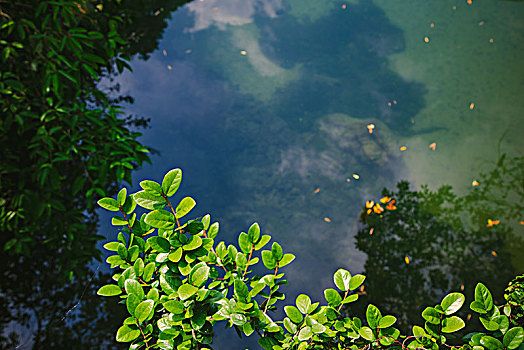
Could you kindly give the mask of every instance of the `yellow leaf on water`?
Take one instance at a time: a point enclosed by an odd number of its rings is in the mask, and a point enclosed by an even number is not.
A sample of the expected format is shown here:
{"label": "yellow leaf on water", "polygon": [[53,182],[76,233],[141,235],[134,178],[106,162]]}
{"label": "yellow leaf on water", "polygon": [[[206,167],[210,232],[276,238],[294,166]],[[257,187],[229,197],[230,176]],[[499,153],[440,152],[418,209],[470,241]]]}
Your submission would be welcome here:
{"label": "yellow leaf on water", "polygon": [[469,109],[472,110],[474,109],[475,105],[476,104],[472,102],[469,106]]}
{"label": "yellow leaf on water", "polygon": [[358,180],[359,179],[359,175],[355,173],[355,174],[352,175],[354,179]]}
{"label": "yellow leaf on water", "polygon": [[372,124],[368,124],[367,127],[369,133],[372,134],[373,132],[374,127],[375,129],[375,125],[371,123]]}
{"label": "yellow leaf on water", "polygon": [[331,221],[331,219],[327,217],[325,217],[324,220],[325,222],[330,223]]}
{"label": "yellow leaf on water", "polygon": [[479,182],[476,180],[475,179],[472,183],[473,186],[479,186]]}
{"label": "yellow leaf on water", "polygon": [[372,235],[374,231],[374,228],[372,227],[369,232],[370,235]]}
{"label": "yellow leaf on water", "polygon": [[320,192],[320,188],[317,188],[314,192],[314,194],[316,194]]}
{"label": "yellow leaf on water", "polygon": [[430,144],[429,147],[430,149],[435,150],[436,148],[436,142],[434,142]]}
{"label": "yellow leaf on water", "polygon": [[388,197],[386,196],[382,198],[381,197],[380,202],[384,204],[390,201],[391,201],[391,197]]}
{"label": "yellow leaf on water", "polygon": [[167,51],[165,49],[162,51],[164,56],[167,56]]}
{"label": "yellow leaf on water", "polygon": [[406,264],[410,264],[410,259],[407,255],[404,259],[404,260]]}
{"label": "yellow leaf on water", "polygon": [[241,55],[247,55],[247,51],[243,50],[240,51]]}
{"label": "yellow leaf on water", "polygon": [[497,252],[496,251],[492,251],[491,254],[496,257],[498,256]]}
{"label": "yellow leaf on water", "polygon": [[428,36],[425,36],[424,38],[424,42],[427,43],[429,43],[430,40]]}
{"label": "yellow leaf on water", "polygon": [[172,66],[170,65],[169,65],[166,67],[170,70],[172,70]]}
{"label": "yellow leaf on water", "polygon": [[406,149],[407,151],[407,147],[405,146],[401,146],[400,149],[401,152],[405,151]]}

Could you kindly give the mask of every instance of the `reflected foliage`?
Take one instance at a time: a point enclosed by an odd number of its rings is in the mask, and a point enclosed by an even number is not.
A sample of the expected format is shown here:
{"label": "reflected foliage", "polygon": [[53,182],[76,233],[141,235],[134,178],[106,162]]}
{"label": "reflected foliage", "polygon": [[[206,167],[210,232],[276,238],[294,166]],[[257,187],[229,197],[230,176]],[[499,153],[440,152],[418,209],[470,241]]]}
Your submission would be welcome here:
{"label": "reflected foliage", "polygon": [[[522,248],[522,239],[514,234],[514,227],[518,227],[522,211],[518,209],[523,198],[522,174],[524,163],[522,158],[507,159],[504,155],[493,170],[479,178],[480,186],[475,186],[471,192],[462,197],[455,195],[450,186],[444,186],[433,192],[426,185],[419,191],[411,190],[408,182],[400,181],[395,191],[384,189],[382,194],[395,200],[396,210],[386,210],[382,213],[368,212],[365,207],[361,215],[362,228],[357,235],[357,248],[368,255],[365,267],[369,279],[364,292],[366,301],[379,304],[399,318],[399,325],[405,329],[419,320],[418,309],[429,302],[436,302],[447,292],[464,290],[467,296],[472,295],[476,281],[482,281],[493,291],[495,300],[502,302],[503,288],[515,274],[514,261],[515,252]],[[499,224],[489,225],[488,218],[501,220]]]}
{"label": "reflected foliage", "polygon": [[[130,96],[121,96],[115,84],[105,91],[97,85],[101,78],[111,78],[126,69],[130,57],[137,54],[145,58],[156,47],[172,11],[188,1],[76,1],[46,1],[0,2],[0,246],[8,252],[1,257],[3,267],[0,294],[2,300],[0,348],[11,348],[20,343],[25,344],[20,348],[65,348],[71,344],[85,349],[100,348],[113,338],[106,331],[116,313],[99,301],[93,301],[91,287],[107,277],[99,273],[94,277],[89,265],[94,257],[99,258],[100,254],[95,245],[101,237],[96,234],[97,217],[93,205],[94,201],[122,181],[131,182],[131,171],[149,161],[148,150],[136,140],[141,135],[132,128],[147,126],[147,119],[133,116],[124,116],[118,103],[133,101]],[[85,337],[86,332],[93,336]]]}

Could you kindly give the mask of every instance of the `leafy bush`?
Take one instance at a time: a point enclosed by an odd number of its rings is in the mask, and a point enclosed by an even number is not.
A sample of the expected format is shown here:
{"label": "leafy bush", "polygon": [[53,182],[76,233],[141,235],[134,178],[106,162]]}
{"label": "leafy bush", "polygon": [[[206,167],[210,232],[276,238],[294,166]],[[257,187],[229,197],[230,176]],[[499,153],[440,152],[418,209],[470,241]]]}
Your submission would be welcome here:
{"label": "leafy bush", "polygon": [[[305,349],[414,348],[437,349],[443,346],[456,347],[448,344],[454,333],[464,328],[466,322],[454,314],[464,305],[465,297],[460,293],[449,293],[440,303],[423,311],[424,326],[413,326],[412,335],[402,335],[394,326],[397,320],[392,314],[383,316],[377,306],[368,305],[365,320],[354,317],[344,317],[340,312],[342,306],[358,299],[357,289],[363,284],[366,276],[350,274],[347,270],[339,269],[332,278],[337,289],[325,289],[324,294],[327,305],[314,302],[305,294],[298,295],[293,305],[284,305],[285,319],[278,321],[273,320],[268,312],[275,310],[277,302],[286,299],[279,287],[288,284],[281,270],[295,259],[295,255],[288,253],[275,241],[269,249],[264,249],[272,237],[262,234],[257,222],[238,236],[238,247],[224,242],[215,243],[219,230],[218,222],[211,223],[210,216],[182,221],[196,204],[191,197],[182,198],[175,207],[169,199],[179,188],[182,178],[181,169],[173,169],[166,174],[161,184],[150,180],[139,183],[143,190],[128,196],[125,188],[121,189],[116,199],[105,197],[98,202],[101,207],[122,214],[112,218],[112,224],[121,228],[116,241],[107,243],[104,248],[117,253],[107,258],[107,262],[119,271],[112,276],[115,283],[102,286],[97,293],[103,296],[118,296],[126,306],[129,315],[115,334],[118,342],[131,342],[130,349],[210,349],[216,324],[221,321],[247,337],[257,332],[260,346],[265,349]],[[494,305],[491,292],[480,282],[475,288],[475,299],[470,305],[470,309],[478,314],[485,329],[462,337],[465,349],[523,349],[524,330],[520,327],[510,327],[511,307]],[[252,268],[261,261],[269,273],[263,275],[253,275]],[[137,205],[147,210],[138,220],[135,210]]]}

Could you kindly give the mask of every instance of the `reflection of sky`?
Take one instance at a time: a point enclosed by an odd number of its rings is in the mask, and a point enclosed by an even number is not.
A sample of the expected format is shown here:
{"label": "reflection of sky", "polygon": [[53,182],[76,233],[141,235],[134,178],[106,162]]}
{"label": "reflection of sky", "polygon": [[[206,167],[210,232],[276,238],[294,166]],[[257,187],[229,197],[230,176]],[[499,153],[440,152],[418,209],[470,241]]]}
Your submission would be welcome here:
{"label": "reflection of sky", "polygon": [[[339,8],[328,16],[311,23],[297,20],[287,12],[287,2],[252,0],[193,1],[174,15],[173,21],[159,47],[148,61],[133,61],[134,73],[125,73],[119,80],[137,101],[127,109],[132,113],[152,117],[151,129],[146,130],[141,141],[162,152],[153,158],[153,163],[135,174],[135,179],[160,179],[167,170],[178,166],[185,172],[181,191],[197,200],[197,215],[209,211],[221,225],[220,239],[231,242],[255,220],[282,245],[285,251],[295,253],[297,261],[285,269],[291,285],[285,290],[290,304],[300,290],[321,301],[323,288],[332,288],[332,274],[341,266],[355,273],[361,272],[365,259],[354,247],[353,236],[357,231],[358,214],[365,200],[379,198],[381,188],[407,177],[418,184],[466,176],[479,169],[480,155],[474,150],[496,144],[495,134],[485,141],[490,128],[500,129],[492,115],[478,114],[473,121],[462,112],[451,114],[432,110],[437,100],[441,109],[461,98],[452,88],[440,92],[439,99],[426,101],[437,85],[421,78],[423,62],[409,57],[412,36],[421,36],[418,26],[415,34],[401,30],[398,17],[392,23],[380,8],[370,3],[348,3],[345,13]],[[369,135],[366,125],[372,122],[376,125],[374,135]],[[428,144],[437,140],[437,151],[429,151]],[[452,84],[458,77],[448,76],[445,83]],[[444,80],[439,70],[431,78]],[[407,152],[399,152],[400,145],[408,145]],[[440,23],[449,17],[442,11]],[[263,99],[257,92],[261,90],[267,92]],[[351,177],[355,172],[360,175],[359,181]],[[467,157],[457,150],[469,150]],[[431,43],[437,45],[439,32]],[[455,174],[467,167],[468,173]]]}
{"label": "reflection of sky", "polygon": [[231,0],[227,1],[212,0],[194,1],[186,6],[194,16],[194,26],[186,29],[191,32],[207,29],[212,26],[216,26],[224,30],[228,25],[242,25],[253,22],[255,14],[258,11],[270,17],[275,17],[277,13],[282,7],[282,0]]}

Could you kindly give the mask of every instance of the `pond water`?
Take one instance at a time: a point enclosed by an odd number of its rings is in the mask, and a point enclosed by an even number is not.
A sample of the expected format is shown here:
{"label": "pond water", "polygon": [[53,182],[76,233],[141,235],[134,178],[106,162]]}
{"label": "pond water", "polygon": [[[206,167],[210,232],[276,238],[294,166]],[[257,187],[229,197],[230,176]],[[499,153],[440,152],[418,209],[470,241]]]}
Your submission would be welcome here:
{"label": "pond water", "polygon": [[[332,288],[332,275],[340,266],[356,274],[365,271],[366,254],[354,248],[360,213],[366,200],[379,198],[383,187],[393,188],[399,180],[408,180],[415,189],[426,183],[432,190],[447,183],[459,194],[467,193],[481,172],[491,170],[500,154],[522,155],[524,127],[524,3],[505,1],[434,0],[430,1],[380,0],[368,1],[300,0],[204,0],[192,2],[175,13],[157,49],[148,60],[133,60],[133,71],[117,78],[123,89],[135,98],[135,103],[126,107],[130,113],[151,117],[151,126],[140,140],[160,152],[153,157],[153,164],[135,173],[135,179],[160,179],[166,171],[179,166],[185,172],[181,192],[197,200],[196,214],[210,213],[222,225],[218,239],[231,243],[255,221],[297,259],[285,271],[291,284],[285,291],[291,303],[300,290],[323,302],[323,288]],[[240,343],[223,347],[224,341],[236,341],[234,330],[218,336],[217,348],[240,348]],[[102,232],[111,238],[115,230],[102,223]],[[523,234],[521,226],[515,227],[518,234]]]}

